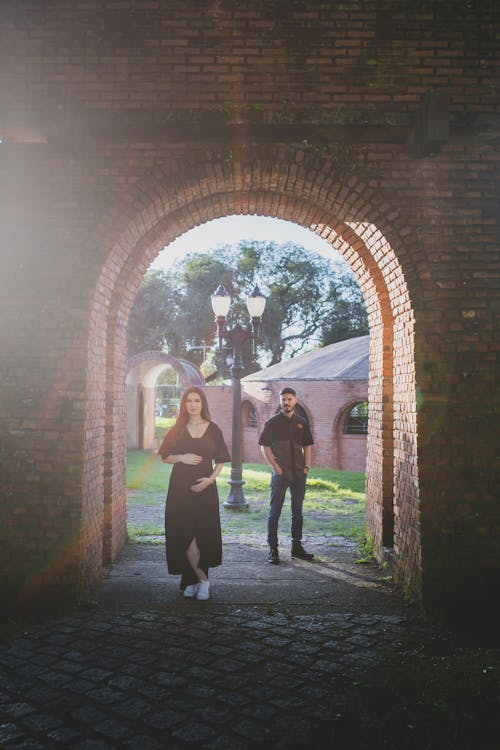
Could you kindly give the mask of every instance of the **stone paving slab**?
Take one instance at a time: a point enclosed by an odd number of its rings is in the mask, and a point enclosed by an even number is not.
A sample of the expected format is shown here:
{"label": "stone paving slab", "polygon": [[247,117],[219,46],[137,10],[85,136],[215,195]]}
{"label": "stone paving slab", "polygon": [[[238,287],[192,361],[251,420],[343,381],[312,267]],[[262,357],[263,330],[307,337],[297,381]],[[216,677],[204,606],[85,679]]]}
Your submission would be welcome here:
{"label": "stone paving slab", "polygon": [[0,747],[8,749],[71,748],[76,750],[208,748],[212,750],[262,748],[358,748],[418,748],[410,742],[401,745],[376,741],[364,731],[358,733],[352,698],[358,688],[370,685],[378,668],[395,655],[407,653],[410,646],[432,636],[432,628],[420,622],[387,583],[378,568],[356,564],[354,552],[349,546],[313,546],[319,559],[311,564],[285,558],[279,567],[265,563],[265,546],[258,540],[252,544],[225,543],[223,566],[211,572],[212,596],[208,603],[183,599],[178,592],[178,578],[167,575],[162,546],[136,545],[129,546],[90,601],[67,615],[18,628],[0,641]]}
{"label": "stone paving slab", "polygon": [[[223,565],[210,570],[211,589],[209,602],[195,604],[232,610],[239,606],[253,606],[274,610],[303,613],[309,611],[352,611],[405,614],[408,610],[391,587],[386,574],[376,566],[357,564],[356,546],[339,538],[336,542],[307,544],[316,557],[312,563],[290,558],[290,548],[283,546],[280,550],[280,566],[269,565],[266,560],[268,549],[263,536],[239,541],[225,541],[223,547]],[[134,608],[146,606],[171,606],[179,603],[179,577],[167,573],[163,544],[149,545],[130,545],[119,563],[108,575],[94,598],[101,606]]]}

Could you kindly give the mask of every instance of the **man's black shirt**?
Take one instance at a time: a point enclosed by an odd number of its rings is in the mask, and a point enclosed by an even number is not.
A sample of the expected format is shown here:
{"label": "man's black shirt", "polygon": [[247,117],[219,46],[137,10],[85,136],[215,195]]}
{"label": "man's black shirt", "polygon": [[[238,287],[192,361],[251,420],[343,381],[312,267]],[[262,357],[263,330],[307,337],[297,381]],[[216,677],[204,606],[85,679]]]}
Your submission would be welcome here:
{"label": "man's black shirt", "polygon": [[303,473],[305,464],[303,448],[314,443],[308,422],[294,413],[292,417],[288,417],[281,411],[269,419],[265,424],[259,440],[260,445],[270,447],[277,462],[283,470],[285,475],[291,479]]}

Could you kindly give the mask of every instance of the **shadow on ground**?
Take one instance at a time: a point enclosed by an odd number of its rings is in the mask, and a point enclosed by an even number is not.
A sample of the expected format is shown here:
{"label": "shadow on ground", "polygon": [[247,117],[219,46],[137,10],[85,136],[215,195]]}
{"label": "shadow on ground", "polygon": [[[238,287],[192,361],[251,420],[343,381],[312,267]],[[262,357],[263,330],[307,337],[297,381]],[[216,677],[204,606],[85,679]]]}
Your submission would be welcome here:
{"label": "shadow on ground", "polygon": [[[289,613],[324,612],[367,612],[403,615],[410,610],[395,593],[386,574],[378,566],[357,563],[356,545],[339,538],[335,544],[318,544],[314,545],[315,559],[312,563],[291,559],[289,547],[280,549],[280,566],[269,565],[266,561],[268,548],[263,539],[243,539],[236,541],[225,541],[224,546],[223,565],[210,571],[211,597],[206,607],[228,612],[239,606]],[[107,574],[94,600],[98,606],[106,608],[129,608],[170,607],[187,604],[179,596],[179,576],[168,576],[163,545],[136,544],[129,546],[121,557],[119,564]]]}

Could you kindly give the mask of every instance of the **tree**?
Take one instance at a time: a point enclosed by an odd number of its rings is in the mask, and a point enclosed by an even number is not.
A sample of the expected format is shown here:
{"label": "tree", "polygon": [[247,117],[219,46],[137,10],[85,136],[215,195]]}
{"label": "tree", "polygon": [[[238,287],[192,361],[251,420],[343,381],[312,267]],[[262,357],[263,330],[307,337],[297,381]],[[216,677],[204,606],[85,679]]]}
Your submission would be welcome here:
{"label": "tree", "polygon": [[205,254],[190,255],[172,269],[172,274],[177,280],[179,287],[179,293],[183,301],[182,309],[177,316],[175,324],[178,335],[182,335],[184,342],[184,353],[186,357],[199,365],[204,361],[205,348],[213,345],[216,328],[211,304],[210,297],[220,283],[230,284],[230,272],[223,260],[215,254]]}
{"label": "tree", "polygon": [[326,345],[351,338],[368,334],[368,320],[361,290],[355,278],[351,272],[346,272],[331,279],[329,283],[328,296],[328,304],[329,314],[323,319],[320,329],[320,337],[321,345]]}
{"label": "tree", "polygon": [[274,243],[255,243],[252,247],[240,246],[237,269],[239,277],[243,279],[246,294],[251,291],[250,275],[253,271],[253,277],[268,298],[262,325],[262,350],[271,355],[269,365],[280,362],[285,354],[290,357],[313,346],[316,342],[316,334],[321,323],[322,307],[325,300],[323,295],[332,270],[319,255],[306,253],[302,247],[289,243],[278,245]]}
{"label": "tree", "polygon": [[182,312],[183,300],[170,274],[159,271],[148,271],[139,290],[129,318],[128,333],[128,343],[129,355],[150,350],[166,350],[175,355],[182,351],[183,343],[177,334],[176,327],[172,323]]}
{"label": "tree", "polygon": [[[247,373],[317,346],[367,332],[366,317],[360,290],[352,274],[340,269],[339,264],[330,263],[317,254],[306,252],[303,247],[290,243],[241,242],[236,246],[222,246],[211,252],[187,255],[167,272],[150,272],[146,275],[130,317],[129,344],[132,353],[154,347],[163,349],[176,356],[181,356],[201,366],[208,349],[213,349],[216,328],[209,298],[221,282],[233,298],[226,325],[230,327],[236,323],[249,324],[246,300],[257,283],[267,299],[258,350],[258,362],[254,360],[250,346],[244,348],[244,362]],[[215,356],[215,368],[227,375],[226,356],[231,353],[227,347],[222,356]]]}

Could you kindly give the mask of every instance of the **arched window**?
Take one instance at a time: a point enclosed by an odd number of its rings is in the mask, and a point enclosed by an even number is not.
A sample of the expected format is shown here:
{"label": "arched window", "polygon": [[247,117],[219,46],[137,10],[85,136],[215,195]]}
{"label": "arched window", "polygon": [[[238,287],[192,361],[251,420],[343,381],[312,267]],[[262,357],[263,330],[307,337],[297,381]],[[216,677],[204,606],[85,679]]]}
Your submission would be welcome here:
{"label": "arched window", "polygon": [[366,435],[368,431],[368,402],[364,401],[356,404],[350,411],[345,419],[343,432],[344,434],[359,435]]}
{"label": "arched window", "polygon": [[257,429],[257,414],[254,405],[249,401],[244,401],[242,405],[242,426],[250,428]]}

